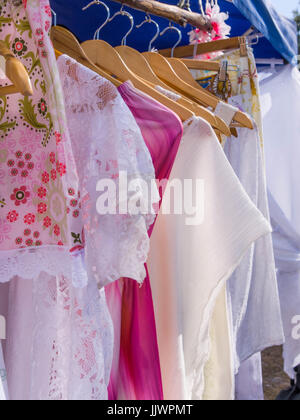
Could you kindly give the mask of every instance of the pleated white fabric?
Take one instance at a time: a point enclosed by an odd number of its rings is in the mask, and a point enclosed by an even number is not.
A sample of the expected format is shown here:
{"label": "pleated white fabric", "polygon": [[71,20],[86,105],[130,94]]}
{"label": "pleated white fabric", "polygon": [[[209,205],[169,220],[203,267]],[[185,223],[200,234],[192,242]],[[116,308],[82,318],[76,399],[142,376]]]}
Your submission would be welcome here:
{"label": "pleated white fabric", "polygon": [[[216,302],[210,328],[210,356],[208,361],[205,366],[204,375],[205,385],[203,397],[204,400],[233,400],[235,393],[234,364],[234,357],[232,331],[232,316],[230,302],[227,301],[227,287],[225,286],[222,290]],[[228,125],[230,125],[238,109],[229,104],[220,102],[215,111],[215,115],[218,115]],[[222,138],[223,147],[225,145],[227,138],[224,134]]]}

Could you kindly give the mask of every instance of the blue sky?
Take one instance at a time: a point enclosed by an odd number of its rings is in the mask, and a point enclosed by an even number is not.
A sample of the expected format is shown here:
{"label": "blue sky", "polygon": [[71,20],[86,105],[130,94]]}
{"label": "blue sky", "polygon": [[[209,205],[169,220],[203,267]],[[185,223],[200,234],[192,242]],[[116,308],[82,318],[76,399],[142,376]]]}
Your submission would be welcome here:
{"label": "blue sky", "polygon": [[292,15],[292,11],[298,8],[300,11],[299,0],[271,0],[272,4],[276,7],[277,11],[283,14],[288,17],[291,17]]}

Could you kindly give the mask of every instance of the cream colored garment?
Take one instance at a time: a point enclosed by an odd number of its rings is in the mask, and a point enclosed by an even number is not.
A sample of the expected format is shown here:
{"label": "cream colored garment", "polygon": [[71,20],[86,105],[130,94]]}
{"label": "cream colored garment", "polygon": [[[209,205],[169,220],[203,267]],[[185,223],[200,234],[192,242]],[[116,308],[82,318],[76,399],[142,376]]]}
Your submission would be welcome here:
{"label": "cream colored garment", "polygon": [[210,357],[205,366],[204,374],[205,382],[205,387],[203,397],[204,400],[214,400],[221,401],[234,400],[235,381],[233,365],[233,358],[230,326],[230,310],[228,310],[227,303],[226,287],[224,287],[221,292],[216,303],[210,329],[210,338],[211,342],[210,351]]}
{"label": "cream colored garment", "polygon": [[[234,367],[234,361],[233,357],[231,326],[232,322],[230,316],[231,312],[227,305],[227,296],[226,287],[224,287],[221,292],[216,304],[210,327],[210,337],[211,343],[210,352],[210,356],[204,370],[205,384],[205,388],[203,398],[205,400],[233,400],[235,392]],[[228,104],[220,102],[214,113],[221,118],[230,126],[234,116],[238,109]],[[222,140],[227,141],[224,135]]]}
{"label": "cream colored garment", "polygon": [[[258,238],[271,231],[270,225],[249,199],[233,171],[211,126],[199,118],[192,118],[185,126],[183,140],[171,175],[170,180],[204,180],[204,222],[196,226],[187,226],[186,215],[165,215],[160,212],[152,237],[149,261],[149,268],[154,302],[165,399],[202,399],[204,388],[203,370],[209,356],[209,326],[216,301],[227,280],[236,268],[251,244]],[[174,201],[173,196],[166,193],[163,204]]]}

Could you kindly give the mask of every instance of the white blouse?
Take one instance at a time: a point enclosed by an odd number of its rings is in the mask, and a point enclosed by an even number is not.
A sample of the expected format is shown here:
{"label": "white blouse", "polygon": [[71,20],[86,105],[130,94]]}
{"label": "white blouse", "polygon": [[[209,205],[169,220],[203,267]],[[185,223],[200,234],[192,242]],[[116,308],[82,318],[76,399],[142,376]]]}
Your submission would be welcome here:
{"label": "white blouse", "polygon": [[[180,179],[202,180],[204,184],[204,199],[203,204],[204,218],[199,225],[189,226],[185,215],[165,215],[160,213],[152,236],[149,263],[150,278],[152,286],[162,370],[165,399],[202,399],[204,388],[203,370],[209,356],[210,341],[209,336],[209,328],[215,304],[221,290],[242,259],[251,244],[260,237],[271,231],[271,227],[246,194],[228,161],[216,136],[209,124],[199,118],[193,118],[185,124],[184,136],[170,179]],[[171,194],[166,194],[164,198],[174,204]]]}

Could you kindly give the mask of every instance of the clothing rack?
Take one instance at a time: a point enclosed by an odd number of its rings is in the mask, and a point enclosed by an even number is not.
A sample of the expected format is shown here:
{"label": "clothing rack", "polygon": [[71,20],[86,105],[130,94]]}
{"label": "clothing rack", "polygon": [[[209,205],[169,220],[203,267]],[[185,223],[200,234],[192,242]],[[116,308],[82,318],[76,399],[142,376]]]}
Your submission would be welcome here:
{"label": "clothing rack", "polygon": [[283,66],[285,63],[283,59],[278,59],[273,58],[269,59],[256,59],[256,64],[262,66],[269,66],[272,68],[270,69],[275,69],[277,65],[278,66]]}
{"label": "clothing rack", "polygon": [[[241,53],[241,56],[247,56],[247,48],[248,42],[246,37],[242,36],[243,37],[236,37],[225,39],[204,43],[198,44],[197,46],[193,45],[181,46],[176,48],[174,52],[174,57],[176,58],[191,57],[203,54],[205,54],[217,51],[222,51],[234,49],[240,49]],[[170,49],[159,50],[160,54],[166,57],[169,57],[171,53]]]}
{"label": "clothing rack", "polygon": [[112,0],[112,1],[120,3],[124,6],[127,6],[134,9],[146,12],[146,13],[154,15],[165,18],[184,27],[188,24],[192,25],[192,26],[209,32],[212,30],[212,26],[208,19],[200,14],[192,12],[188,10],[176,6],[163,3],[153,0]]}

